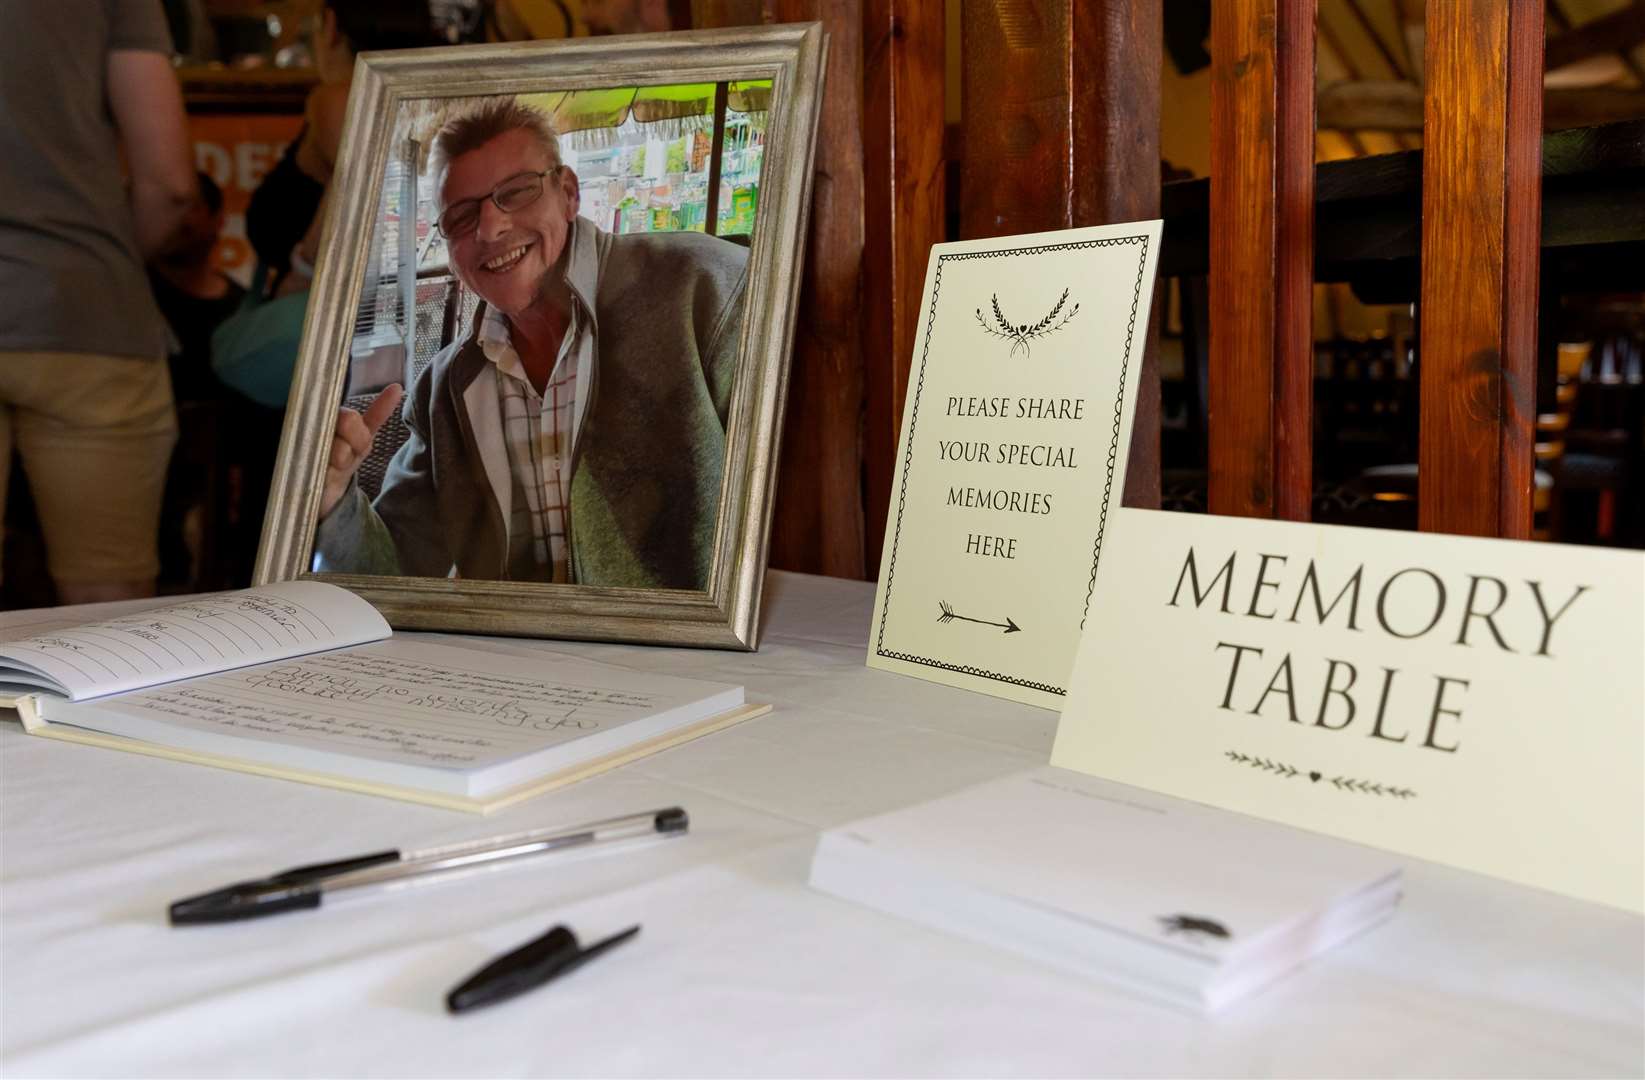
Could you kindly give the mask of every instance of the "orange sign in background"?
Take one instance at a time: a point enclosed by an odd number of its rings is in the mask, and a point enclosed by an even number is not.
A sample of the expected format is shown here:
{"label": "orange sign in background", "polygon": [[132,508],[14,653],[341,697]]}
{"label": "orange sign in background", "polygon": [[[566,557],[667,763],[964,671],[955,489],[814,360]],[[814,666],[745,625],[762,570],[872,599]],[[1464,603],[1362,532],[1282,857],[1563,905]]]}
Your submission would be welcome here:
{"label": "orange sign in background", "polygon": [[223,272],[243,285],[250,283],[256,259],[246,238],[245,211],[252,193],[301,129],[302,116],[241,114],[190,116],[190,126],[197,168],[211,177],[223,191],[225,219],[216,254],[216,263]]}

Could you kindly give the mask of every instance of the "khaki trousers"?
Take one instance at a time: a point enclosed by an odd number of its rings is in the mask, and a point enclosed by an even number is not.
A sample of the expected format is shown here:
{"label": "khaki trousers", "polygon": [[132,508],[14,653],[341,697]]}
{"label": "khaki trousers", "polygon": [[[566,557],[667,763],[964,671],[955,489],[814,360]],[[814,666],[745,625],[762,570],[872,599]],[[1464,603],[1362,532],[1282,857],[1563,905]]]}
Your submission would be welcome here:
{"label": "khaki trousers", "polygon": [[44,531],[51,575],[58,583],[89,584],[147,581],[158,575],[158,532],[160,508],[171,452],[177,437],[177,424],[167,363],[161,359],[36,352],[0,352],[0,520],[4,516],[12,446],[18,450]]}

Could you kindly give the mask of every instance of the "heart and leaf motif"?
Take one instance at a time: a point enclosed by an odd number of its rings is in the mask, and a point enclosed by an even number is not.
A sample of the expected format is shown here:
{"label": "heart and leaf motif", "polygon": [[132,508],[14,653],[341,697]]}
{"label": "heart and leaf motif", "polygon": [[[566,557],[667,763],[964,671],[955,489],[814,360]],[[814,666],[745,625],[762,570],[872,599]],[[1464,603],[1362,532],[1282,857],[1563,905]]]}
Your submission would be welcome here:
{"label": "heart and leaf motif", "polygon": [[1305,775],[1314,785],[1326,781],[1329,788],[1340,792],[1390,797],[1402,800],[1417,798],[1417,793],[1412,789],[1399,785],[1339,775],[1328,777],[1320,770],[1302,770],[1287,762],[1259,755],[1251,755],[1229,749],[1223,756],[1232,763],[1254,769],[1278,779],[1283,780]]}
{"label": "heart and leaf motif", "polygon": [[981,308],[976,309],[975,316],[982,329],[991,335],[1011,342],[1010,356],[1014,356],[1020,348],[1026,356],[1031,356],[1030,341],[1056,333],[1078,314],[1081,305],[1077,302],[1067,309],[1070,290],[1065,288],[1056,303],[1046,315],[1035,323],[1015,323],[1004,314],[996,293],[991,296],[992,323],[985,317]]}

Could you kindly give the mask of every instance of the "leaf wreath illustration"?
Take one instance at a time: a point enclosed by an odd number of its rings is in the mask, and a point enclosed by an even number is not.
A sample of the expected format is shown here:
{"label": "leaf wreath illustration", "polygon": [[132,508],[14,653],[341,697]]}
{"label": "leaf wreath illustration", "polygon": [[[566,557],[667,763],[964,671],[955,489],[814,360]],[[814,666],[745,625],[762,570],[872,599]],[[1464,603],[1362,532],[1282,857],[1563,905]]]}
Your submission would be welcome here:
{"label": "leaf wreath illustration", "polygon": [[1062,329],[1080,311],[1080,305],[1076,302],[1065,311],[1071,290],[1066,288],[1050,312],[1034,324],[1016,324],[1006,317],[1001,309],[996,293],[991,298],[992,313],[994,318],[992,324],[985,316],[980,308],[976,309],[976,319],[983,330],[991,335],[1011,342],[1011,357],[1020,349],[1027,355],[1031,356],[1030,341],[1048,336]]}

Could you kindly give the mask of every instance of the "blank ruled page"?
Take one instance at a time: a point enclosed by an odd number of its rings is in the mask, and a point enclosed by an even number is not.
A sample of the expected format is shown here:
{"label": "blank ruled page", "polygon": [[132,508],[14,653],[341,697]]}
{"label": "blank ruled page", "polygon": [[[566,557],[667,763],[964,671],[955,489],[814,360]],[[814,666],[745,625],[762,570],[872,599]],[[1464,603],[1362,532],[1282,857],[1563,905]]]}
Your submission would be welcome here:
{"label": "blank ruled page", "polygon": [[79,700],[380,640],[392,632],[372,606],[342,588],[314,581],[291,581],[241,591],[192,597],[182,602],[0,644],[0,682],[30,684]]}

